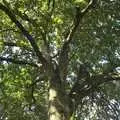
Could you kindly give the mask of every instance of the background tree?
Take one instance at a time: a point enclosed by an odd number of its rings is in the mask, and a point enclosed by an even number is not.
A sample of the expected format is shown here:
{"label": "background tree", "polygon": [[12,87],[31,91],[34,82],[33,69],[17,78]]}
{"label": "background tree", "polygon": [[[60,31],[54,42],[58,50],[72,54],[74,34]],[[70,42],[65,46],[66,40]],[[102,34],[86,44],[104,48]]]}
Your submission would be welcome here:
{"label": "background tree", "polygon": [[112,119],[120,120],[120,103],[119,99],[120,95],[119,91],[120,87],[120,43],[119,41],[120,37],[119,33],[120,27],[119,13],[120,9],[120,4],[119,0],[96,0],[46,0],[13,0],[9,1],[5,0],[1,0],[0,3],[0,73],[0,119],[17,120],[47,120],[82,120],[87,119],[91,120],[103,119],[107,120]]}

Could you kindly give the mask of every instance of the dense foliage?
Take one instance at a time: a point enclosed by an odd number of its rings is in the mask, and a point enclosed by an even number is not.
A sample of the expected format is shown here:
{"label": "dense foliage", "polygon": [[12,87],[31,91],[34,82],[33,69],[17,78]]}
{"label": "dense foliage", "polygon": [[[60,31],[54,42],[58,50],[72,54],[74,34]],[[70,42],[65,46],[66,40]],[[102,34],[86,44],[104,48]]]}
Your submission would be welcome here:
{"label": "dense foliage", "polygon": [[[49,119],[47,115],[49,107],[48,103],[49,91],[49,78],[48,74],[52,73],[48,70],[52,64],[54,69],[59,65],[60,76],[64,81],[65,91],[67,95],[69,95],[73,102],[71,120],[119,120],[120,118],[120,52],[120,0],[96,0],[90,8],[88,9],[84,15],[79,15],[80,11],[84,11],[92,0],[91,1],[87,0],[0,0],[0,120],[44,120]],[[46,63],[50,61],[51,65]],[[75,29],[71,29],[75,26]],[[65,41],[69,40],[69,42]]]}

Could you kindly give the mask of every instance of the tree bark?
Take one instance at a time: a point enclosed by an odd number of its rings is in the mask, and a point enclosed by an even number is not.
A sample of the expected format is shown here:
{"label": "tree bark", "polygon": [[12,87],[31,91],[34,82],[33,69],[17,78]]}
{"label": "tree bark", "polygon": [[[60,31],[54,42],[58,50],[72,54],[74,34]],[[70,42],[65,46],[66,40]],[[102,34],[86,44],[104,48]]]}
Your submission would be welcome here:
{"label": "tree bark", "polygon": [[52,76],[49,84],[49,103],[48,112],[49,120],[70,120],[71,112],[70,106],[71,104],[70,99],[66,93],[64,87],[64,85],[62,85],[62,82],[58,73],[58,72],[55,71]]}

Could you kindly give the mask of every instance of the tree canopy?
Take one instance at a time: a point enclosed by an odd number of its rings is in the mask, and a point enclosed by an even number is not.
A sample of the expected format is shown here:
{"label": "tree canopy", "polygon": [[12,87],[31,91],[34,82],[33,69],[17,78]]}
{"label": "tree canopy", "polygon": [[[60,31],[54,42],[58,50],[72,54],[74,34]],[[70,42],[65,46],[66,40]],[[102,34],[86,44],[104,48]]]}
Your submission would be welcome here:
{"label": "tree canopy", "polygon": [[118,120],[120,119],[120,46],[120,0],[0,0],[0,119],[3,120],[56,120]]}

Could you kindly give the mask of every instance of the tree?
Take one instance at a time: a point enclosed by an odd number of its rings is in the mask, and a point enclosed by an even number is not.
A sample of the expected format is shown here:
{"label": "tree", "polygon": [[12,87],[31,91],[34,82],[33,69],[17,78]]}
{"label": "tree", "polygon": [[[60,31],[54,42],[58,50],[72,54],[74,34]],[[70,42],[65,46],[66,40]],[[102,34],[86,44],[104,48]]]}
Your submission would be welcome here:
{"label": "tree", "polygon": [[55,0],[12,0],[10,1],[4,0],[0,2],[0,12],[1,16],[0,27],[0,65],[0,87],[1,101],[0,103],[1,119],[7,119],[11,120],[16,119],[20,120],[23,119],[29,119],[34,120],[38,119],[47,120],[68,120],[72,119],[80,120],[89,117],[89,119],[118,119],[120,111],[119,106],[119,85],[120,75],[119,71],[120,61],[120,55],[119,51],[120,45],[119,41],[120,37],[119,32],[120,28],[119,13],[120,7],[119,9],[120,2],[117,0],[107,1],[103,0],[99,1],[93,0],[61,0],[63,1]]}

